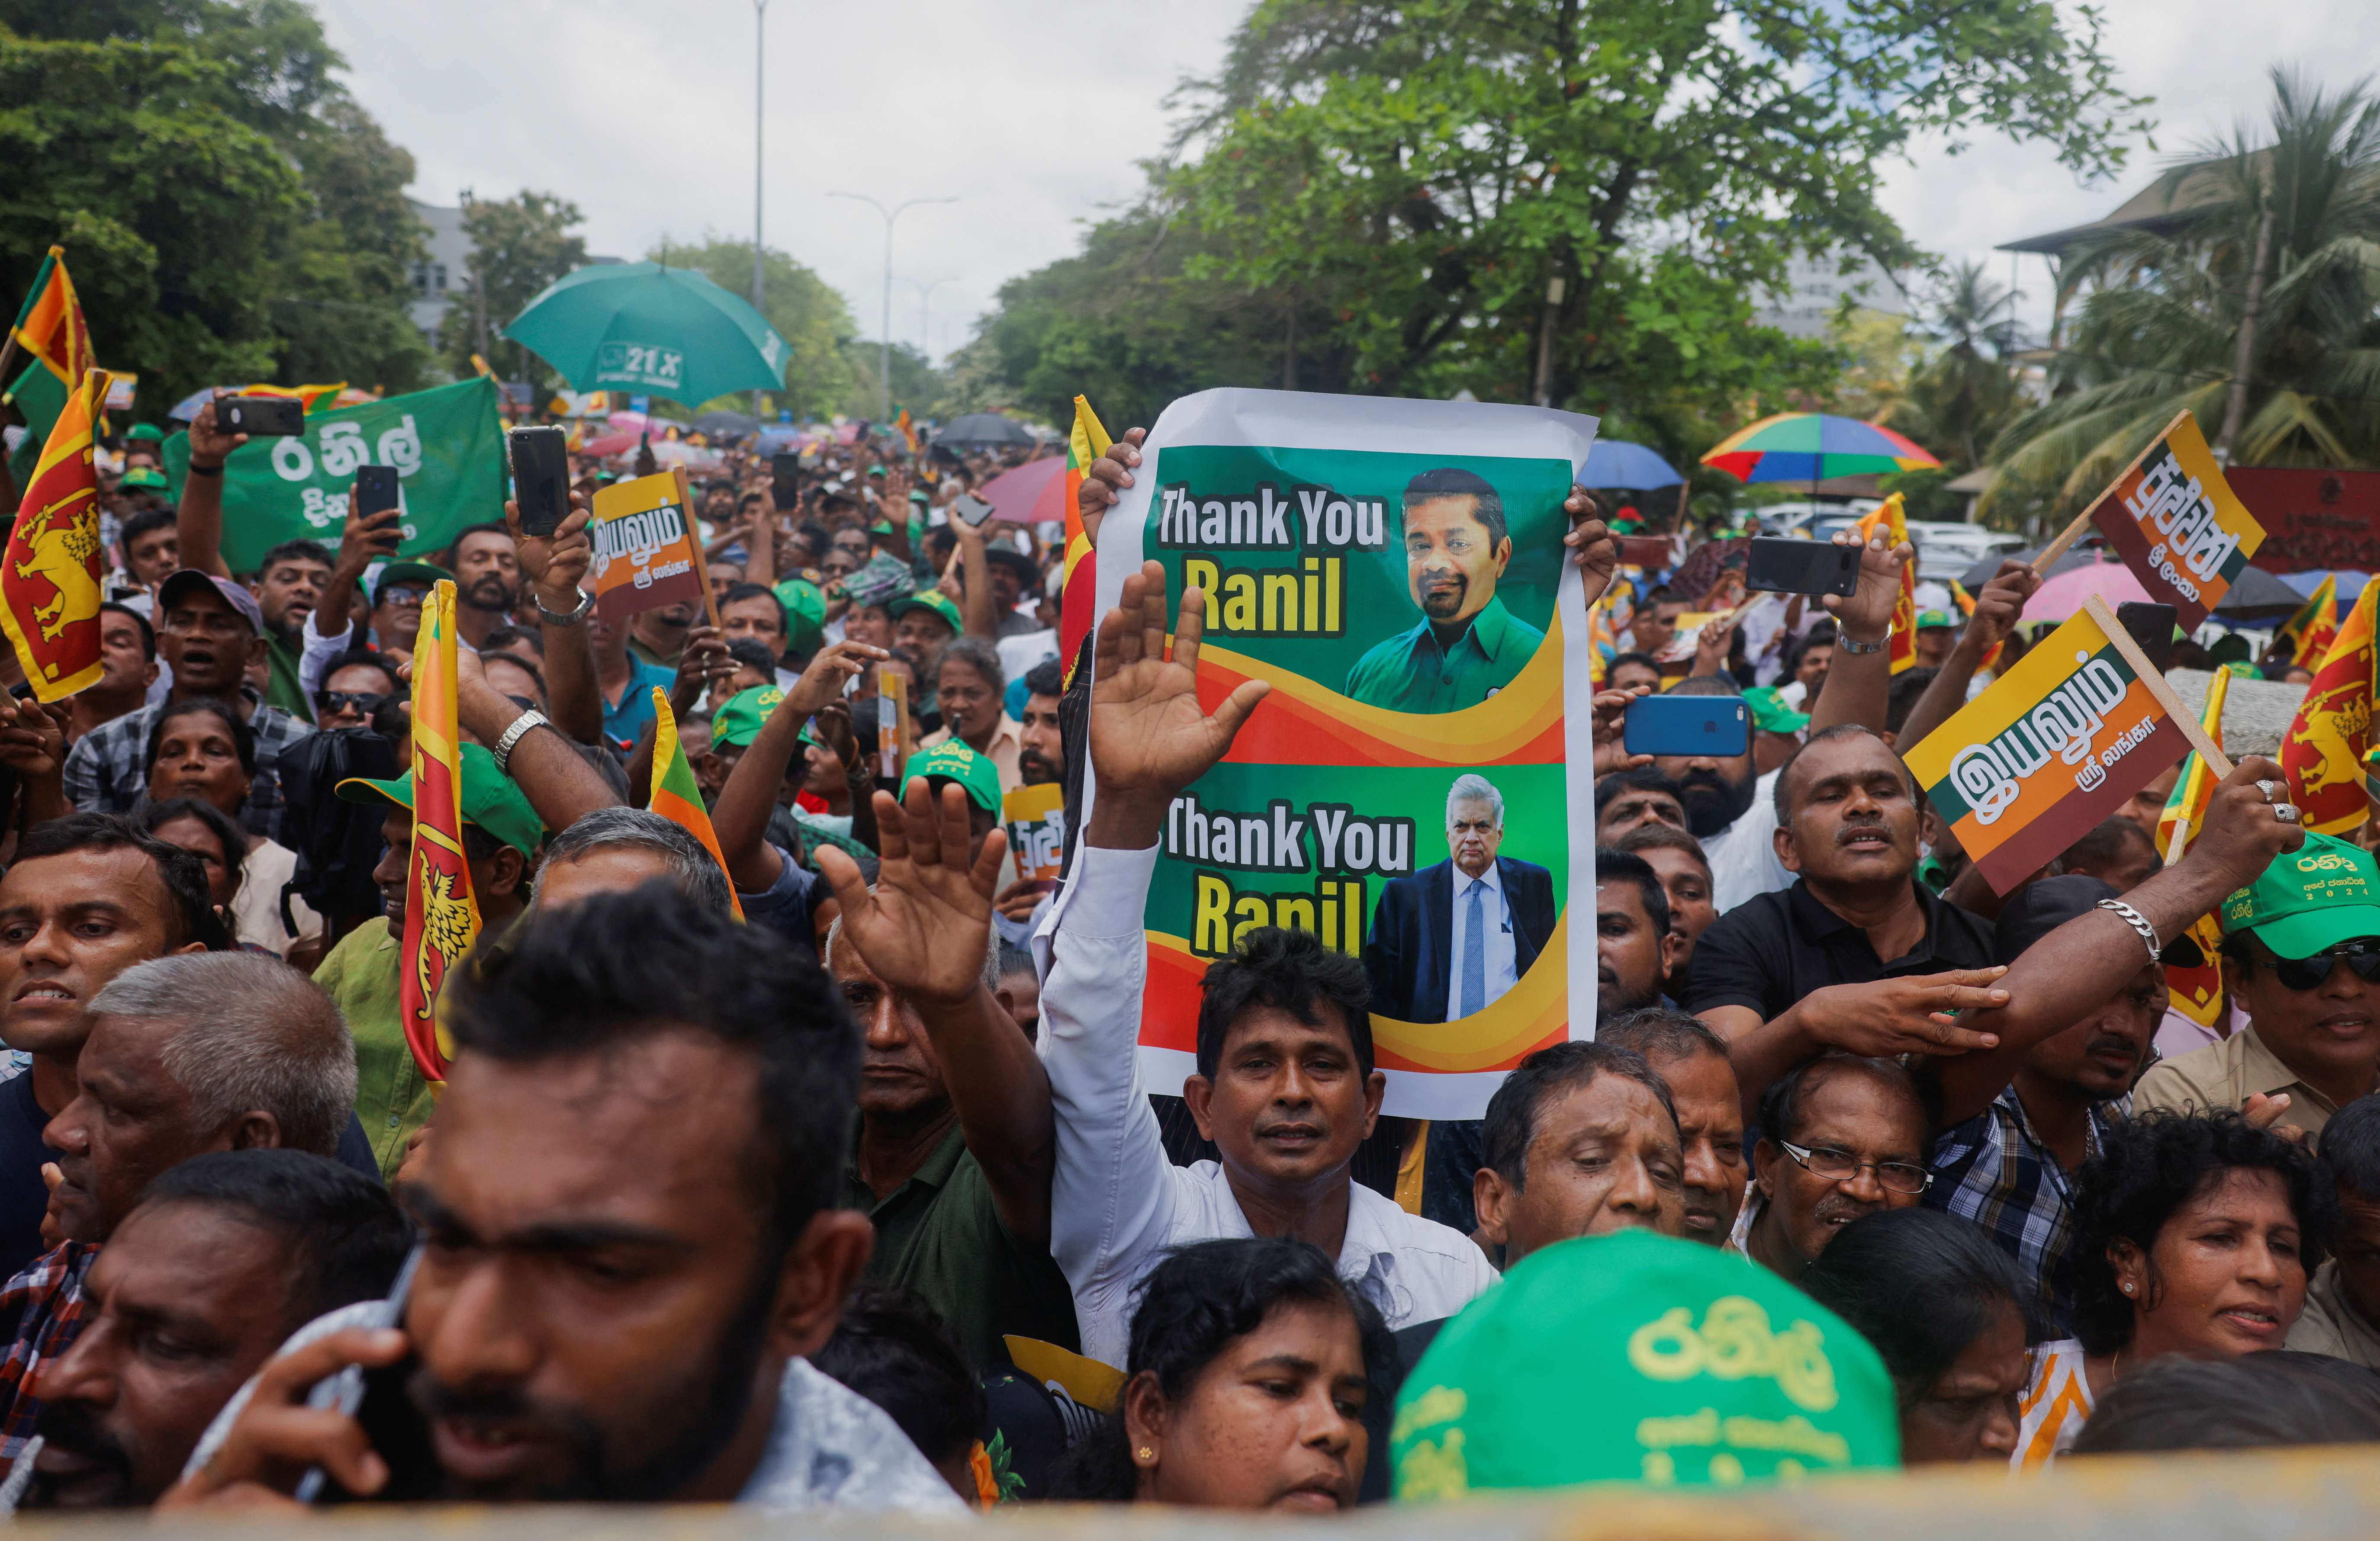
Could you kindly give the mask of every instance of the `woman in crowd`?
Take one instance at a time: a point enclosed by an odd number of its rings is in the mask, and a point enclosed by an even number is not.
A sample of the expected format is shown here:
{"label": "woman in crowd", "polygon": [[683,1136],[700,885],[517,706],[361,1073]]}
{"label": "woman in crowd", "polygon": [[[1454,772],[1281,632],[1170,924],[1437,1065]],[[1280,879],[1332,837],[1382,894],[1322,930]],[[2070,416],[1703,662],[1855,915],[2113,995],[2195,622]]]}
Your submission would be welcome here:
{"label": "woman in crowd", "polygon": [[166,843],[198,856],[206,873],[212,904],[224,919],[226,929],[237,933],[235,908],[242,883],[242,855],[248,838],[236,820],[211,803],[189,797],[175,797],[148,803],[141,815],[142,826]]}
{"label": "woman in crowd", "polygon": [[[239,876],[216,901],[228,906],[237,941],[286,958],[296,945],[303,951],[320,943],[322,918],[294,896],[290,908],[298,928],[294,933],[282,922],[280,899],[283,888],[295,872],[296,854],[268,838],[238,833],[237,821],[257,771],[253,733],[234,709],[218,700],[197,698],[168,708],[154,722],[146,749],[147,795],[152,806],[185,799],[207,805],[224,816],[240,843],[224,855]],[[171,833],[167,840],[205,854],[204,843],[191,844]]]}
{"label": "woman in crowd", "polygon": [[2041,1344],[2034,1353],[2014,1465],[2036,1469],[2070,1448],[2100,1400],[2126,1376],[2165,1355],[2226,1359],[2280,1347],[2303,1307],[2308,1277],[2323,1257],[2335,1222],[2336,1200],[2328,1177],[2303,1147],[2228,1110],[2185,1115],[2158,1110],[2119,1124],[2079,1173],[2074,1210],[2077,1338]]}
{"label": "woman in crowd", "polygon": [[1370,1450],[1366,1408],[1395,1392],[1395,1346],[1377,1309],[1338,1278],[1328,1256],[1308,1244],[1248,1237],[1181,1247],[1149,1275],[1133,1319],[1124,1386],[1116,1415],[1072,1450],[1053,1481],[1053,1499],[1153,1502],[1211,1508],[1329,1513],[1354,1507]]}
{"label": "woman in crowd", "polygon": [[2010,1458],[2017,1445],[2020,1398],[2028,1381],[2026,1284],[2012,1260],[1973,1223],[1929,1208],[1874,1212],[1850,1223],[1801,1277],[1802,1288],[1864,1336],[1876,1348],[1895,1383],[1904,1464]]}

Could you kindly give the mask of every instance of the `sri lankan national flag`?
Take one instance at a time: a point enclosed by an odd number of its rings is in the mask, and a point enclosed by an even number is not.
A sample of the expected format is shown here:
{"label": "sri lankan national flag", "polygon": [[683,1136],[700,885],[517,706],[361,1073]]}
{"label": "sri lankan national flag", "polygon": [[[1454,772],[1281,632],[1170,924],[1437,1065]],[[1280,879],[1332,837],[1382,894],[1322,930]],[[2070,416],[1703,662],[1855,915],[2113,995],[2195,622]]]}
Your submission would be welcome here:
{"label": "sri lankan national flag", "polygon": [[[1901,570],[1900,593],[1895,603],[1889,644],[1890,673],[1898,673],[1914,665],[1916,654],[1914,638],[1917,614],[1915,601],[1916,576],[1914,557]],[[1888,551],[1909,540],[1902,493],[1896,492],[1855,527],[1863,544],[1881,529]]]}
{"label": "sri lankan national flag", "polygon": [[414,658],[411,770],[414,801],[407,901],[400,974],[400,1019],[408,1047],[426,1079],[443,1084],[447,1067],[446,1039],[434,1013],[445,974],[462,960],[479,933],[480,919],[462,844],[462,784],[457,713],[457,641],[455,584],[442,578],[423,603]]}
{"label": "sri lankan national flag", "polygon": [[1064,513],[1066,535],[1061,605],[1060,648],[1069,683],[1085,638],[1089,635],[1096,618],[1096,571],[1093,546],[1081,516],[1077,493],[1093,462],[1106,452],[1112,442],[1085,397],[1075,397],[1075,415],[1068,441]]}
{"label": "sri lankan national flag", "polygon": [[304,411],[310,413],[321,408],[328,402],[333,403],[346,388],[345,381],[324,384],[308,384],[290,387],[259,383],[243,387],[237,394],[276,397],[299,400]]}
{"label": "sri lankan national flag", "polygon": [[2327,573],[2308,599],[2277,631],[2277,638],[2289,641],[2291,664],[2311,668],[2324,657],[2336,633],[2336,575]]}
{"label": "sri lankan national flag", "polygon": [[44,702],[66,698],[101,677],[102,547],[93,449],[94,431],[110,381],[107,372],[91,369],[67,395],[42,444],[0,561],[0,618],[36,698]]}
{"label": "sri lankan national flag", "polygon": [[63,247],[51,246],[11,330],[20,346],[62,384],[72,390],[96,364],[88,326],[63,258]]}
{"label": "sri lankan national flag", "polygon": [[2002,677],[1905,755],[1905,763],[1996,892],[2009,893],[2181,758],[2191,746],[2180,723],[2168,710],[2156,676],[2137,669],[2115,639],[2122,630],[2102,601],[2094,596],[2075,615],[2033,649]]}
{"label": "sri lankan national flag", "polygon": [[[2215,912],[2201,915],[2184,932],[2197,948],[2201,961],[2193,965],[2169,962],[2165,972],[2172,1006],[2203,1026],[2212,1028],[2222,1012],[2224,1001],[2219,958],[2220,929]],[[2169,863],[2177,859],[2195,839],[2217,778],[2203,757],[2193,751],[2187,758],[2160,819],[2156,833],[2158,851]],[[2206,734],[2219,748],[2222,744],[2221,722],[2230,673],[2220,669],[2213,674],[2200,722]]]}
{"label": "sri lankan national flag", "polygon": [[[651,689],[657,722],[648,809],[680,825],[695,837],[724,872],[727,867],[695,776],[681,743],[666,691],[657,686]],[[731,906],[737,919],[745,918],[730,878]]]}
{"label": "sri lankan national flag", "polygon": [[[2380,584],[2368,582],[2317,666],[2304,698],[2283,740],[2279,758],[2305,828],[2320,832],[2347,835],[2363,824],[2369,807],[2363,759],[2371,745],[2371,721],[2374,684],[2374,604],[2380,601]],[[2324,593],[2333,581],[2325,577]]]}

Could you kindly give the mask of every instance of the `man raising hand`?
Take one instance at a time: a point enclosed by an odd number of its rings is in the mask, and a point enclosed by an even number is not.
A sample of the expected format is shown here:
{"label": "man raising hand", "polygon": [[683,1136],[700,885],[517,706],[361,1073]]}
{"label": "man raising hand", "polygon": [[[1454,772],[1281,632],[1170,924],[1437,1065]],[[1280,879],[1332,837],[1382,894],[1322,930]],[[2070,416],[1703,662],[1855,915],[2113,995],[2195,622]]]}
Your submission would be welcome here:
{"label": "man raising hand", "polygon": [[1198,1240],[1252,1234],[1305,1239],[1337,1259],[1338,1271],[1378,1304],[1391,1329],[1451,1315],[1496,1278],[1480,1249],[1458,1232],[1414,1216],[1350,1180],[1349,1162],[1378,1117],[1385,1079],[1373,1066],[1367,984],[1361,964],[1304,932],[1260,927],[1208,970],[1197,1029],[1196,1072],[1181,1087],[1195,1120],[1222,1159],[1179,1170],[1169,1162],[1138,1070],[1138,1025],[1148,970],[1143,915],[1169,802],[1220,759],[1270,687],[1245,681],[1208,715],[1195,690],[1206,596],[1185,591],[1169,661],[1163,570],[1152,562],[1124,580],[1122,605],[1100,621],[1088,730],[1096,795],[1052,944],[1043,999],[1042,1058],[1056,1110],[1057,1160],[1051,1197],[1051,1248],[1073,1288],[1085,1353],[1123,1365],[1134,1289],[1169,1249]]}

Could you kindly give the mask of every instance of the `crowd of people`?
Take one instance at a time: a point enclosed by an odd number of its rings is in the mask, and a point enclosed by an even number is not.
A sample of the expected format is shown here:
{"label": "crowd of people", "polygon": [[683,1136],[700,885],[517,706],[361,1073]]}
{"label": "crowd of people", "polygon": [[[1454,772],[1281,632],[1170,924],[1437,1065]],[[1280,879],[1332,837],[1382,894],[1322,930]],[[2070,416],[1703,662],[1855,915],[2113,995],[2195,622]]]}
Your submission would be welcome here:
{"label": "crowd of people", "polygon": [[[0,698],[0,1037],[10,1052],[0,1091],[0,1502],[20,1509],[265,1508],[360,1499],[714,1501],[944,1512],[1044,1499],[1314,1511],[1599,1480],[1718,1486],[1852,1467],[1990,1460],[2026,1473],[2088,1452],[2380,1439],[2380,870],[2363,843],[2303,832],[2276,765],[2243,758],[2170,866],[2151,838],[2172,773],[2006,896],[1982,881],[1898,756],[1966,701],[2039,580],[2010,562],[1957,625],[1929,614],[1921,668],[1892,673],[1887,642],[1909,548],[1863,543],[1853,595],[1697,610],[1725,555],[1636,572],[1595,704],[1596,1034],[1522,1059],[1475,1122],[1388,1118],[1371,1027],[1381,963],[1304,931],[1253,927],[1204,976],[1193,1075],[1155,1086],[1140,1069],[1148,895],[1168,807],[1227,753],[1267,686],[1199,698],[1205,597],[1135,572],[1073,671],[1058,647],[1063,531],[950,516],[998,464],[874,432],[807,449],[792,486],[745,452],[696,492],[711,597],[608,621],[591,610],[588,501],[624,467],[581,466],[571,516],[543,537],[505,516],[465,527],[436,562],[394,558],[395,514],[348,516],[335,548],[293,540],[238,574],[222,557],[224,433],[209,405],[188,427],[188,474],[171,505],[153,433],[109,448],[103,680],[62,704]],[[426,1079],[400,1023],[413,807],[408,699],[424,596],[455,587],[463,844],[482,929],[439,999],[450,1073]],[[1738,756],[1631,757],[1618,729],[1631,702],[1658,691],[1746,696],[1756,732]],[[1001,819],[1007,793],[1055,783],[1067,809],[1062,879],[1021,878]],[[649,803],[660,690],[669,702],[724,860]],[[1573,488],[1565,551],[1592,601],[1620,598],[1618,504]],[[2187,932],[2218,915],[2228,1010],[2213,1030],[2168,1008],[2166,968],[2203,964]],[[1092,535],[1143,462],[1135,429],[1090,467],[1080,512]],[[1449,831],[1502,818],[1493,787],[1450,801]]]}

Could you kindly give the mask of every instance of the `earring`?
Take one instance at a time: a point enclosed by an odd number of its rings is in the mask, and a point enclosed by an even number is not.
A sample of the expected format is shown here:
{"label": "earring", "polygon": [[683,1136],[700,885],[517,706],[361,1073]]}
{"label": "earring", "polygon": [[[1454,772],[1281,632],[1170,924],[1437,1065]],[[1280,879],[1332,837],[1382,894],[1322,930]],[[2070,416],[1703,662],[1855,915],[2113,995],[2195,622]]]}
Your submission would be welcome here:
{"label": "earring", "polygon": [[1156,1452],[1152,1447],[1143,1445],[1138,1448],[1135,1453],[1138,1460],[1143,1462],[1152,1462],[1156,1458]]}
{"label": "earring", "polygon": [[2129,1296],[2133,1292],[2134,1287],[2131,1281],[2127,1280],[2120,1283],[2120,1290]]}

